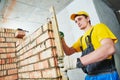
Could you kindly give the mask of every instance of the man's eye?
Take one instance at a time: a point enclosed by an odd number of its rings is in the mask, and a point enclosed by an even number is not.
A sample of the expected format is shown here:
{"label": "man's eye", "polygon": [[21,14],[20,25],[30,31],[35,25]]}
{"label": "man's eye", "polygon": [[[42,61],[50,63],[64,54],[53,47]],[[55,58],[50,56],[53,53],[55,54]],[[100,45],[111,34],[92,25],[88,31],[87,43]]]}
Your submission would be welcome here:
{"label": "man's eye", "polygon": [[76,24],[79,20],[80,22],[82,18],[77,18],[75,21]]}
{"label": "man's eye", "polygon": [[82,18],[78,18],[79,22],[81,19]]}
{"label": "man's eye", "polygon": [[77,23],[77,21],[74,22]]}

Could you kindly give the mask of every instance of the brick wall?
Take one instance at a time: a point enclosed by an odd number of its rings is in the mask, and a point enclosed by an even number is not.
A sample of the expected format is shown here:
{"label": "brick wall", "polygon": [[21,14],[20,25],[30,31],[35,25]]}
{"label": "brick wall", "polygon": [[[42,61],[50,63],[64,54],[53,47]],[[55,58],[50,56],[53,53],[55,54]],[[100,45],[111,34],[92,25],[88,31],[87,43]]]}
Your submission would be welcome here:
{"label": "brick wall", "polygon": [[12,29],[0,28],[0,80],[62,80],[61,78],[60,71],[58,67],[57,60],[57,56],[58,52],[55,43],[56,45],[54,34],[52,29],[52,25],[49,21],[49,23],[47,23],[43,26],[42,26],[33,33],[30,35],[26,37],[24,37],[26,32]]}
{"label": "brick wall", "polygon": [[16,41],[20,41],[22,39],[15,38],[15,34],[16,30],[4,28],[0,28],[0,80],[17,80],[18,78],[18,71],[17,66],[16,62],[17,64],[16,57],[16,48],[15,50],[16,46]]}
{"label": "brick wall", "polygon": [[43,26],[42,26],[38,29],[32,34],[31,35],[26,37],[24,41],[22,43],[18,42],[16,44],[17,47],[16,48],[17,61],[18,63],[17,62],[18,68],[18,74],[19,80],[61,80],[59,68],[57,66],[57,52],[56,48],[53,34],[52,25],[51,23],[47,23]]}

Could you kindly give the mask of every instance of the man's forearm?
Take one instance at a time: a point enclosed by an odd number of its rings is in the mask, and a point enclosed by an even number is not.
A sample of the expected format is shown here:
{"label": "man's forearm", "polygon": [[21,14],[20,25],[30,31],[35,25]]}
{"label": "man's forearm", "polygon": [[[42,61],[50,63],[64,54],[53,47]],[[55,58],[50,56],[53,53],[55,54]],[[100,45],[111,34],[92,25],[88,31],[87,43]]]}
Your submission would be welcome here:
{"label": "man's forearm", "polygon": [[76,50],[68,46],[67,45],[63,37],[61,40],[63,49],[66,55],[70,55],[76,52]]}
{"label": "man's forearm", "polygon": [[109,57],[115,53],[115,47],[109,44],[105,45],[104,45],[99,48],[96,50],[90,53],[89,54],[82,57],[80,59],[83,65],[87,65],[93,63],[101,61],[108,58]]}

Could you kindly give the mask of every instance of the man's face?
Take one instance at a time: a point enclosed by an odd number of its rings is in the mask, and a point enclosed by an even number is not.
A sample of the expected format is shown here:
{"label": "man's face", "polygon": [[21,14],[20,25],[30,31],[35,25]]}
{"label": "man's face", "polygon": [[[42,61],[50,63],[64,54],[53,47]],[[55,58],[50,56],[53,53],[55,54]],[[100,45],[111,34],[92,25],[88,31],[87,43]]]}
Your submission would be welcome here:
{"label": "man's face", "polygon": [[89,17],[85,18],[87,17],[80,15],[82,16],[76,16],[75,19],[75,23],[77,23],[79,28],[82,30],[84,30],[87,26],[89,23]]}

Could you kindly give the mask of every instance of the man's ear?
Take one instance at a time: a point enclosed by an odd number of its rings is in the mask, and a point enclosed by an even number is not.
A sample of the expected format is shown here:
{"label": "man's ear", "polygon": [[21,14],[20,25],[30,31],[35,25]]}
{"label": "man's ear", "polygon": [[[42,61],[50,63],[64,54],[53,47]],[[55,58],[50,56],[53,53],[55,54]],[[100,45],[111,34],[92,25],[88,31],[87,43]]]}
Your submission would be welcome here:
{"label": "man's ear", "polygon": [[88,15],[87,20],[90,21],[90,17]]}

